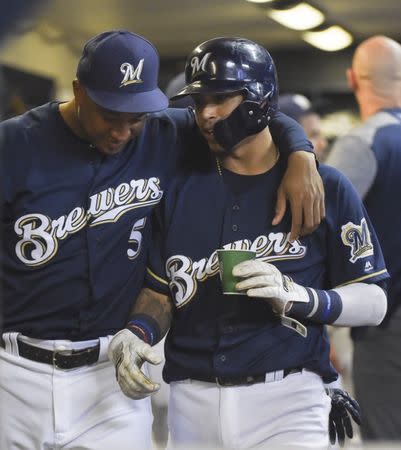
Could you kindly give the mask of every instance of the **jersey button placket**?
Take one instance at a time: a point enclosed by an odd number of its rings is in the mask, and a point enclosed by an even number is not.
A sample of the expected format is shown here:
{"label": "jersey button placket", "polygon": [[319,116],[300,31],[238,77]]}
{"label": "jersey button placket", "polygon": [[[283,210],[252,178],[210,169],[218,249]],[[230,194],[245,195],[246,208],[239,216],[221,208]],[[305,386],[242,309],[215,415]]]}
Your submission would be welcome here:
{"label": "jersey button placket", "polygon": [[[240,210],[240,206],[236,203],[232,206],[232,210],[234,213],[239,211]],[[239,230],[239,226],[237,224],[233,224],[231,228],[233,232],[237,232]]]}

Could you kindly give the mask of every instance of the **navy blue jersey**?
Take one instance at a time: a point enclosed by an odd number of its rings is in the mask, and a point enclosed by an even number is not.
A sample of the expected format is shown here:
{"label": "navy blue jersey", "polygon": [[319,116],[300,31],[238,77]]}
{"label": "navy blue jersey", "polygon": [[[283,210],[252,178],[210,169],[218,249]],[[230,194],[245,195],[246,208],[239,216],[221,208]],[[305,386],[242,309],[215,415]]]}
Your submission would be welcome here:
{"label": "navy blue jersey", "polygon": [[290,215],[286,215],[282,223],[274,227],[270,224],[274,216],[275,196],[284,171],[283,161],[279,161],[272,170],[257,176],[243,176],[224,170],[221,177],[213,165],[207,170],[180,173],[174,180],[154,218],[153,241],[151,248],[147,279],[147,285],[154,290],[171,295],[175,306],[173,323],[166,340],[164,377],[167,382],[187,378],[249,375],[300,366],[318,372],[327,383],[337,378],[329,362],[329,343],[322,325],[305,320],[308,331],[307,339],[283,325],[263,299],[251,299],[245,296],[226,296],[221,293],[216,248],[239,248],[256,250],[258,258],[276,265],[281,272],[289,275],[301,285],[325,289],[358,281],[377,282],[388,277],[377,238],[358,196],[347,179],[334,169],[322,165],[320,171],[326,190],[326,218],[314,233],[289,243]]}
{"label": "navy blue jersey", "polygon": [[[143,281],[146,253],[150,230],[148,226],[149,216],[154,206],[160,201],[168,177],[175,164],[176,127],[169,116],[161,114],[147,121],[141,135],[131,142],[118,155],[104,156],[74,135],[64,122],[59,112],[57,103],[50,103],[2,124],[2,189],[4,200],[2,227],[3,250],[2,255],[3,272],[4,326],[5,331],[18,331],[32,337],[41,338],[83,340],[111,334],[123,327],[131,304]],[[183,123],[193,121],[187,111],[177,111]]]}
{"label": "navy blue jersey", "polygon": [[[57,103],[50,103],[0,124],[1,144],[1,189],[3,198],[1,227],[2,241],[1,263],[3,271],[4,331],[17,331],[34,338],[83,340],[111,334],[124,327],[130,308],[142,285],[150,230],[149,219],[152,210],[160,200],[176,161],[177,149],[177,129],[185,130],[190,135],[195,128],[192,113],[188,110],[169,110],[149,117],[140,136],[128,143],[121,153],[111,156],[103,155],[72,133],[61,117]],[[302,133],[292,127],[292,136],[295,148],[307,147],[308,141],[302,141]]]}

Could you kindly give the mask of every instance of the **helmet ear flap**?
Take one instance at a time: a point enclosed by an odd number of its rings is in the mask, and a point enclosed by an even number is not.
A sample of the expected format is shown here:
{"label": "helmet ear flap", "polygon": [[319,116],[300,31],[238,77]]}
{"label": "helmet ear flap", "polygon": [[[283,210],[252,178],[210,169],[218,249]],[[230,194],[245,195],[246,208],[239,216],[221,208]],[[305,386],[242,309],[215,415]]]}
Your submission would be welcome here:
{"label": "helmet ear flap", "polygon": [[274,95],[272,90],[270,90],[270,91],[266,93],[262,99],[259,105],[260,109],[265,110],[268,104],[271,100],[273,96]]}
{"label": "helmet ear flap", "polygon": [[[257,97],[255,90],[251,91],[247,88],[248,94],[243,102],[226,118],[217,122],[214,126],[213,131],[216,140],[223,149],[228,153],[243,140],[249,136],[257,134],[268,126],[277,109],[277,85],[271,84],[264,87],[266,92],[263,96],[259,95]],[[253,100],[256,96],[258,100]]]}
{"label": "helmet ear flap", "polygon": [[260,83],[258,87],[257,100],[259,104],[261,109],[266,110],[276,110],[278,105],[278,84],[276,79],[275,82]]}
{"label": "helmet ear flap", "polygon": [[258,133],[267,127],[271,119],[270,108],[268,107],[266,112],[266,105],[269,103],[267,97],[264,103],[264,107],[258,102],[247,100],[243,101],[227,118],[219,121],[215,123],[213,130],[215,138],[219,145],[229,152],[244,139],[250,136]]}

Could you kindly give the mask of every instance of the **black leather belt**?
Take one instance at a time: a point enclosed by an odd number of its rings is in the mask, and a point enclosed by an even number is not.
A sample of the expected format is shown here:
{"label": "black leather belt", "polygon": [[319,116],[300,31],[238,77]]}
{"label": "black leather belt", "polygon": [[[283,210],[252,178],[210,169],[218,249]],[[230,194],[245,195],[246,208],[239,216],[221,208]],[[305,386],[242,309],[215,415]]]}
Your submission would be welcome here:
{"label": "black leather belt", "polygon": [[[266,373],[257,375],[235,376],[226,376],[212,377],[214,376],[206,377],[196,377],[197,380],[202,381],[215,383],[220,386],[226,387],[233,386],[247,386],[252,385],[258,383],[265,383],[266,379]],[[302,372],[302,367],[297,367],[293,368],[284,369],[282,378],[284,378],[288,375]]]}
{"label": "black leather belt", "polygon": [[[100,348],[100,344],[95,346],[79,350],[57,350],[53,351],[42,348],[17,340],[19,355],[20,356],[33,361],[52,365],[57,368],[65,370],[72,369],[96,363],[98,361]],[[2,336],[0,339],[0,345],[5,349],[5,344]]]}

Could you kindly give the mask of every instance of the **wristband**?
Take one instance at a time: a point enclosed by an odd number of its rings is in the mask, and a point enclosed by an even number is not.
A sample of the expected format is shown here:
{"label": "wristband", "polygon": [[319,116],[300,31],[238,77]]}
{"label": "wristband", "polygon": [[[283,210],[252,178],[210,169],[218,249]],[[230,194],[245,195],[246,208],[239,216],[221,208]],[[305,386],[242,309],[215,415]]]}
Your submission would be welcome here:
{"label": "wristband", "polygon": [[308,303],[294,302],[287,314],[296,317],[308,319],[315,322],[326,324],[331,324],[338,318],[342,311],[342,301],[340,296],[336,291],[332,290],[327,291],[323,290],[314,289],[306,287],[306,290],[309,296],[310,301]]}
{"label": "wristband", "polygon": [[145,314],[136,314],[131,317],[129,321],[126,325],[126,328],[134,334],[145,342],[152,346],[158,343],[161,339],[161,331],[157,321],[150,316]]}

